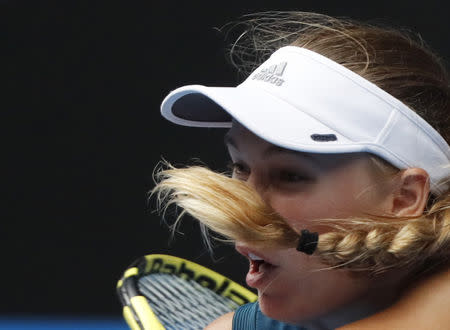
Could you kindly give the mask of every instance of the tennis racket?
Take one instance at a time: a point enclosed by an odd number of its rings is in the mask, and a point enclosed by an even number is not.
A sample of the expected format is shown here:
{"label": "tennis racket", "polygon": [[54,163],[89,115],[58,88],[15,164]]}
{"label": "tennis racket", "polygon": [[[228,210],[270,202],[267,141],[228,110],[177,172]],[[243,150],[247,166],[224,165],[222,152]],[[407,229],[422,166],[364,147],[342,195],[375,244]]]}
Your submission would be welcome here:
{"label": "tennis racket", "polygon": [[218,317],[234,310],[245,303],[257,301],[257,297],[254,293],[220,274],[188,260],[168,255],[152,254],[139,258],[126,270],[117,285],[117,292],[123,307],[123,316],[132,330],[139,330],[202,329]]}

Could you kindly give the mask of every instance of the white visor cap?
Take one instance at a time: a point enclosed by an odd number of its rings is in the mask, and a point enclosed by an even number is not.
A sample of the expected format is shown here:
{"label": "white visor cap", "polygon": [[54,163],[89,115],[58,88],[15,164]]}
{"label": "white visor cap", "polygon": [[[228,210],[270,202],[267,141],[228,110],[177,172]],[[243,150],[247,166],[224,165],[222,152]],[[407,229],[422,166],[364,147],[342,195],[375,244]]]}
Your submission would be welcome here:
{"label": "white visor cap", "polygon": [[437,195],[447,190],[450,184],[450,147],[439,133],[424,120],[400,101],[378,87],[347,68],[319,54],[303,48],[288,45],[276,51],[241,84],[236,87],[207,87],[200,85],[184,86],[173,91],[162,101],[161,112],[165,118],[179,125],[199,127],[231,127],[232,118],[266,141],[287,149],[313,153],[342,153],[367,152],[379,156],[398,168],[420,167],[427,171],[430,176],[431,191]]}

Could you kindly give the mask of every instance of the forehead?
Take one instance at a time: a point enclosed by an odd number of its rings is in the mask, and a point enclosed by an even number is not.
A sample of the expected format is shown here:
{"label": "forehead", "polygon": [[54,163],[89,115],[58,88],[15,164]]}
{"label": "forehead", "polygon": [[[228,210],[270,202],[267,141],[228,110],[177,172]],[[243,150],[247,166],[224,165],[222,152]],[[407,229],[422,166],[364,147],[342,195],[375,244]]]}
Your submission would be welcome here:
{"label": "forehead", "polygon": [[258,154],[265,155],[269,158],[284,157],[288,155],[312,161],[324,169],[340,166],[352,162],[370,159],[369,154],[365,153],[330,153],[326,154],[322,153],[310,153],[288,149],[275,145],[261,138],[239,123],[234,121],[232,127],[224,136],[224,141],[227,146],[236,149],[239,153],[250,154]]}

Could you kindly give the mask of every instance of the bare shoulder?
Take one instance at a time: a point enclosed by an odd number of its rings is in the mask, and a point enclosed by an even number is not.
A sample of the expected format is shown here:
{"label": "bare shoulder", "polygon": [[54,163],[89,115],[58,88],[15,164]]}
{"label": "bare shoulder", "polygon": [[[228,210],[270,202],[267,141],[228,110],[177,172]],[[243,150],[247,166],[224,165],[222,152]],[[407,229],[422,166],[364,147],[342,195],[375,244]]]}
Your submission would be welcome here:
{"label": "bare shoulder", "polygon": [[233,321],[234,312],[230,312],[230,313],[225,314],[218,318],[208,325],[204,330],[231,330],[232,328],[232,319]]}

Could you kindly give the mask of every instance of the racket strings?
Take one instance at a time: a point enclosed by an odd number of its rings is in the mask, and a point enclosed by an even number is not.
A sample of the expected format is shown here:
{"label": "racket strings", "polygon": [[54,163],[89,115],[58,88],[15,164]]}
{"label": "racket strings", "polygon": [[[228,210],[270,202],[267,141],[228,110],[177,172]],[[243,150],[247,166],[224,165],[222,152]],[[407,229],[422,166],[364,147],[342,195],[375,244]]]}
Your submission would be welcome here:
{"label": "racket strings", "polygon": [[202,329],[207,325],[220,316],[236,309],[239,305],[231,299],[221,296],[192,280],[187,280],[171,274],[150,274],[139,279],[138,283],[138,287],[140,291],[147,299],[152,309],[158,318],[167,330],[172,329]]}

